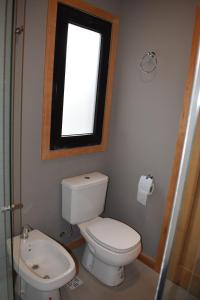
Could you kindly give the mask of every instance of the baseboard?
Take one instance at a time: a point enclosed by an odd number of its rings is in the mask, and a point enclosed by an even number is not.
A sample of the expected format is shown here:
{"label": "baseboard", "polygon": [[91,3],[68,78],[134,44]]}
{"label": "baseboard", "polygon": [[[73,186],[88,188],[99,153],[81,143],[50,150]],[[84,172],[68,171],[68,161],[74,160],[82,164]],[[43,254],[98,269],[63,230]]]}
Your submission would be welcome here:
{"label": "baseboard", "polygon": [[82,237],[79,238],[68,243],[63,245],[66,249],[72,250],[77,248],[81,246],[85,243],[85,239]]}
{"label": "baseboard", "polygon": [[79,238],[70,242],[66,244],[62,244],[62,245],[70,254],[74,260],[76,268],[76,276],[79,272],[79,268],[80,269],[79,263],[76,257],[73,253],[72,250],[77,248],[81,246],[85,243],[85,239],[82,237]]}
{"label": "baseboard", "polygon": [[138,259],[146,265],[153,269],[155,269],[156,260],[153,258],[147,255],[142,252],[139,256]]}

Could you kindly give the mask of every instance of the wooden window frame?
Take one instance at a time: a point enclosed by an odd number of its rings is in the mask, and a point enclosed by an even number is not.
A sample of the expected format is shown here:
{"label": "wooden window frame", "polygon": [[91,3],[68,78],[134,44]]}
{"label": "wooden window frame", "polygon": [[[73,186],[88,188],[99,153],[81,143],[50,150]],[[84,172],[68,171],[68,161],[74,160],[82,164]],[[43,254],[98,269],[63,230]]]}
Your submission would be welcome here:
{"label": "wooden window frame", "polygon": [[[103,10],[94,7],[81,1],[73,0],[48,0],[48,15],[47,24],[46,43],[45,62],[44,85],[43,111],[42,120],[42,147],[41,156],[43,160],[65,157],[82,154],[92,153],[105,151],[108,143],[108,131],[111,107],[112,89],[116,56],[117,40],[119,21],[118,17],[114,16]],[[101,143],[97,145],[84,146],[72,148],[50,150],[51,126],[52,102],[52,95],[54,63],[55,37],[56,33],[56,28],[57,8],[58,2],[69,6],[111,23],[112,27],[110,46],[109,60],[105,104],[103,123],[102,136]]]}

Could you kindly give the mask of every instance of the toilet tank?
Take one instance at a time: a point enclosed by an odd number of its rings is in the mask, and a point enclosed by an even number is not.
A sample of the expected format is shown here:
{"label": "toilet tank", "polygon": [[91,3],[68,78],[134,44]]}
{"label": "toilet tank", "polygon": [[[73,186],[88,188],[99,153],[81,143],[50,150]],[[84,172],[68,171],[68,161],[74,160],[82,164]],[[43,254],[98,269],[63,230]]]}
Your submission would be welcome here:
{"label": "toilet tank", "polygon": [[62,179],[62,217],[66,220],[71,224],[79,224],[97,217],[102,213],[104,209],[105,199],[108,181],[108,176],[98,172],[95,172],[86,174],[69,178]]}

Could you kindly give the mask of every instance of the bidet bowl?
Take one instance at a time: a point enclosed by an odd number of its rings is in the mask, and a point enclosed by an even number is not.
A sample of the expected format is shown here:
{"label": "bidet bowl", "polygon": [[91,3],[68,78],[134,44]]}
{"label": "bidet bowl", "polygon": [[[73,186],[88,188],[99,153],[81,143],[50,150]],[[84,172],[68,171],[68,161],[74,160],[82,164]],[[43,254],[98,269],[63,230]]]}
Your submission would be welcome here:
{"label": "bidet bowl", "polygon": [[35,288],[42,291],[49,291],[53,290],[58,289],[64,285],[68,282],[74,277],[75,273],[75,264],[70,254],[60,245],[55,241],[46,235],[41,232],[37,230],[34,230],[29,232],[28,238],[24,240],[17,236],[13,238],[13,256],[14,268],[17,273],[21,276],[23,280]]}

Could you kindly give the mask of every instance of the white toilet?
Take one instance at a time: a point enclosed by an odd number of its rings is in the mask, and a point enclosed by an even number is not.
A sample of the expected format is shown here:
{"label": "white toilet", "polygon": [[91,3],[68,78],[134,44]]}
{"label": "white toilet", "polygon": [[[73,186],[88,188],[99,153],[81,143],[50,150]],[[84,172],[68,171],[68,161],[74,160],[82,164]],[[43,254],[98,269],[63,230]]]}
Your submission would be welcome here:
{"label": "white toilet", "polygon": [[103,218],[98,216],[104,211],[105,200],[108,181],[108,177],[105,175],[98,172],[91,173],[62,180],[62,217],[71,224],[78,224],[81,232],[87,243],[83,254],[82,263],[85,268],[98,279],[105,284],[109,286],[116,286],[123,282],[124,278],[124,266],[132,262],[138,256],[141,251],[141,240],[140,236],[135,230],[121,222],[110,218]]}

